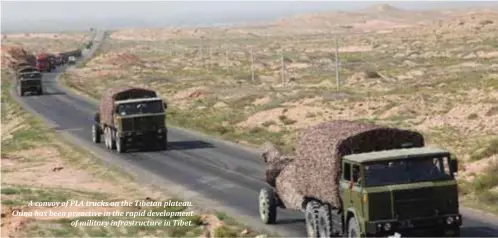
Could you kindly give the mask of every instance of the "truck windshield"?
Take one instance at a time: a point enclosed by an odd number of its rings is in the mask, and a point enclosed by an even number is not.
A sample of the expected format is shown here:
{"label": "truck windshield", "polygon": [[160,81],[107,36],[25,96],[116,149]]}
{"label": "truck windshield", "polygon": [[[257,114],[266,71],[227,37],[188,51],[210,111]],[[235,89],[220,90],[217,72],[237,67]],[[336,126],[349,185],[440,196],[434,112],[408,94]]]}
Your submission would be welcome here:
{"label": "truck windshield", "polygon": [[21,73],[20,76],[22,79],[41,79],[42,77],[43,76],[39,73],[37,72],[35,73]]}
{"label": "truck windshield", "polygon": [[413,183],[426,181],[443,180],[452,179],[453,177],[450,171],[449,164],[449,157],[437,157],[435,158],[419,158],[400,160],[382,161],[366,164],[364,165],[365,185],[367,187],[400,184]]}
{"label": "truck windshield", "polygon": [[140,114],[153,113],[162,113],[164,112],[163,105],[162,101],[150,101],[146,102],[138,102],[121,104],[119,105],[117,110],[118,110],[119,115],[124,116]]}

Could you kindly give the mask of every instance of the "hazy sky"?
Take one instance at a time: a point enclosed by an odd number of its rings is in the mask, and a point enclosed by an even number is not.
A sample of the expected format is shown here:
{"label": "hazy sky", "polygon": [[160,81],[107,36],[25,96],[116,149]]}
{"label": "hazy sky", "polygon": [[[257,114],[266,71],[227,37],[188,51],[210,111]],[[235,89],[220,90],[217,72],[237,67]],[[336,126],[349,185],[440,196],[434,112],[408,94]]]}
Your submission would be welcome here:
{"label": "hazy sky", "polygon": [[[89,27],[100,27],[113,28],[130,26],[149,27],[172,26],[183,26],[223,24],[269,20],[291,15],[310,12],[332,10],[353,10],[366,7],[373,4],[386,2],[365,1],[361,2],[313,1],[272,1],[168,1],[120,1],[66,1],[62,2],[52,1],[1,1],[1,8],[2,32],[17,31],[28,31],[41,28],[51,30],[85,29]],[[452,2],[446,1],[436,2],[432,1],[424,2],[397,2],[388,2],[394,6],[409,9],[422,9],[444,7],[454,7],[477,6],[496,4],[492,2],[472,2],[456,1]]]}

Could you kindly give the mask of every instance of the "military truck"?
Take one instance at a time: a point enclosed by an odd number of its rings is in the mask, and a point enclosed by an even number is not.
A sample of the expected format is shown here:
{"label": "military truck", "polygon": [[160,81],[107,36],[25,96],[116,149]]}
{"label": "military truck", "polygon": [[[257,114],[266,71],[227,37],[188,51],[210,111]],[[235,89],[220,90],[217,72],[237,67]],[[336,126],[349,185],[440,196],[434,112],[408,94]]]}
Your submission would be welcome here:
{"label": "military truck", "polygon": [[122,153],[132,146],[137,145],[156,145],[156,149],[167,150],[167,129],[165,119],[165,112],[167,108],[167,104],[162,99],[158,97],[155,91],[143,88],[133,87],[115,87],[113,88],[108,88],[104,93],[100,101],[99,110],[95,115],[95,122],[92,128],[92,137],[94,143],[100,143],[102,134],[103,135],[106,148],[111,150],[116,149],[117,153]]}
{"label": "military truck", "polygon": [[269,186],[260,190],[259,201],[259,211],[262,222],[272,224],[276,222],[277,208],[297,210],[304,213],[308,237],[373,237],[407,235],[414,235],[418,232],[428,233],[434,236],[459,236],[462,217],[459,212],[459,204],[457,183],[454,177],[458,166],[457,160],[445,149],[425,147],[423,136],[418,132],[378,126],[373,124],[347,121],[331,121],[304,129],[298,133],[294,157],[283,155],[274,145],[267,146],[262,156],[267,165],[266,180]]}
{"label": "military truck", "polygon": [[38,95],[43,95],[42,74],[39,72],[34,68],[30,66],[28,66],[18,70],[16,73],[16,77],[17,79],[16,81],[18,94],[21,96],[24,96],[25,92],[34,92]]}

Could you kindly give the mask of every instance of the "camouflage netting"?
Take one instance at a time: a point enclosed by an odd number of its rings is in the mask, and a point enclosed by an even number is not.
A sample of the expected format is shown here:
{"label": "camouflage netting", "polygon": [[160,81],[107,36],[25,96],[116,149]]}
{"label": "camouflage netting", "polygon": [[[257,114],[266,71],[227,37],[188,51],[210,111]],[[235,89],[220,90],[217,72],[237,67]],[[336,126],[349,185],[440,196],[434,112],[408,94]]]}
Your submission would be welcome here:
{"label": "camouflage netting", "polygon": [[266,169],[266,179],[267,183],[274,187],[276,186],[276,179],[280,173],[288,164],[294,160],[295,158],[284,155],[282,155],[280,151],[271,143],[268,142],[263,145],[263,152],[262,156],[264,160],[268,165]]}
{"label": "camouflage netting", "polygon": [[113,121],[112,114],[114,110],[114,102],[118,100],[123,100],[141,98],[147,98],[158,97],[155,91],[148,89],[135,87],[125,86],[118,86],[120,87],[109,88],[104,92],[101,98],[99,105],[100,118],[100,122],[108,125],[112,125]]}
{"label": "camouflage netting", "polygon": [[[305,197],[313,197],[337,207],[341,207],[338,185],[341,172],[341,157],[349,154],[401,148],[407,143],[411,143],[411,147],[424,147],[424,138],[419,132],[383,127],[379,125],[348,121],[332,121],[319,124],[299,131],[296,140],[296,159],[284,166],[278,166],[280,161],[286,156],[273,152],[273,157],[267,169],[267,183],[275,181],[277,192],[287,208],[300,210]],[[276,177],[268,177],[268,175],[276,175]],[[265,153],[263,157],[269,154]]]}

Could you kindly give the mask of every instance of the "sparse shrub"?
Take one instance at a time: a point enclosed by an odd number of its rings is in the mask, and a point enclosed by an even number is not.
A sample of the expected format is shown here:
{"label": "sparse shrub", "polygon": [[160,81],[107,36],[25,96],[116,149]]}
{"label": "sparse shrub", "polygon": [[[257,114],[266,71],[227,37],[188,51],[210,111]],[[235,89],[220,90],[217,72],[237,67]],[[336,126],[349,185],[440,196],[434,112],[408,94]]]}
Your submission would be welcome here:
{"label": "sparse shrub", "polygon": [[498,163],[494,163],[484,171],[482,175],[476,177],[475,181],[474,182],[474,187],[477,193],[482,192],[488,191],[493,188],[497,186],[498,186],[498,173],[496,173],[496,170],[498,170]]}
{"label": "sparse shrub", "polygon": [[378,72],[368,70],[364,72],[366,73],[365,74],[367,78],[381,78],[381,77],[378,73]]}
{"label": "sparse shrub", "polygon": [[498,114],[498,106],[494,106],[488,110],[485,114],[485,116],[493,116],[497,114]]}
{"label": "sparse shrub", "polygon": [[472,120],[477,119],[480,117],[475,113],[471,113],[473,114],[469,114],[467,117],[467,119]]}
{"label": "sparse shrub", "polygon": [[478,23],[481,25],[486,25],[495,23],[491,20],[487,19],[488,20],[482,20]]}
{"label": "sparse shrub", "polygon": [[272,125],[274,125],[277,123],[275,121],[271,120],[269,121],[267,121],[261,124],[263,125],[261,126],[268,127]]}
{"label": "sparse shrub", "polygon": [[289,125],[293,124],[297,122],[296,120],[293,120],[284,115],[280,115],[279,118],[280,121],[285,125]]}
{"label": "sparse shrub", "polygon": [[265,130],[266,129],[264,129],[260,127],[254,127],[252,128],[251,128],[249,132],[252,133],[260,133]]}
{"label": "sparse shrub", "polygon": [[473,161],[474,161],[489,157],[495,154],[498,154],[498,138],[491,140],[487,145],[487,146],[481,149],[476,151],[472,154],[471,155],[470,160]]}
{"label": "sparse shrub", "polygon": [[216,212],[216,217],[220,220],[222,221],[227,219],[228,217],[225,213],[221,212]]}
{"label": "sparse shrub", "polygon": [[306,115],[307,118],[312,118],[318,116],[314,113],[310,112],[309,111]]}
{"label": "sparse shrub", "polygon": [[215,229],[214,233],[214,237],[238,237],[238,234],[236,230],[232,228],[225,225],[224,225]]}

